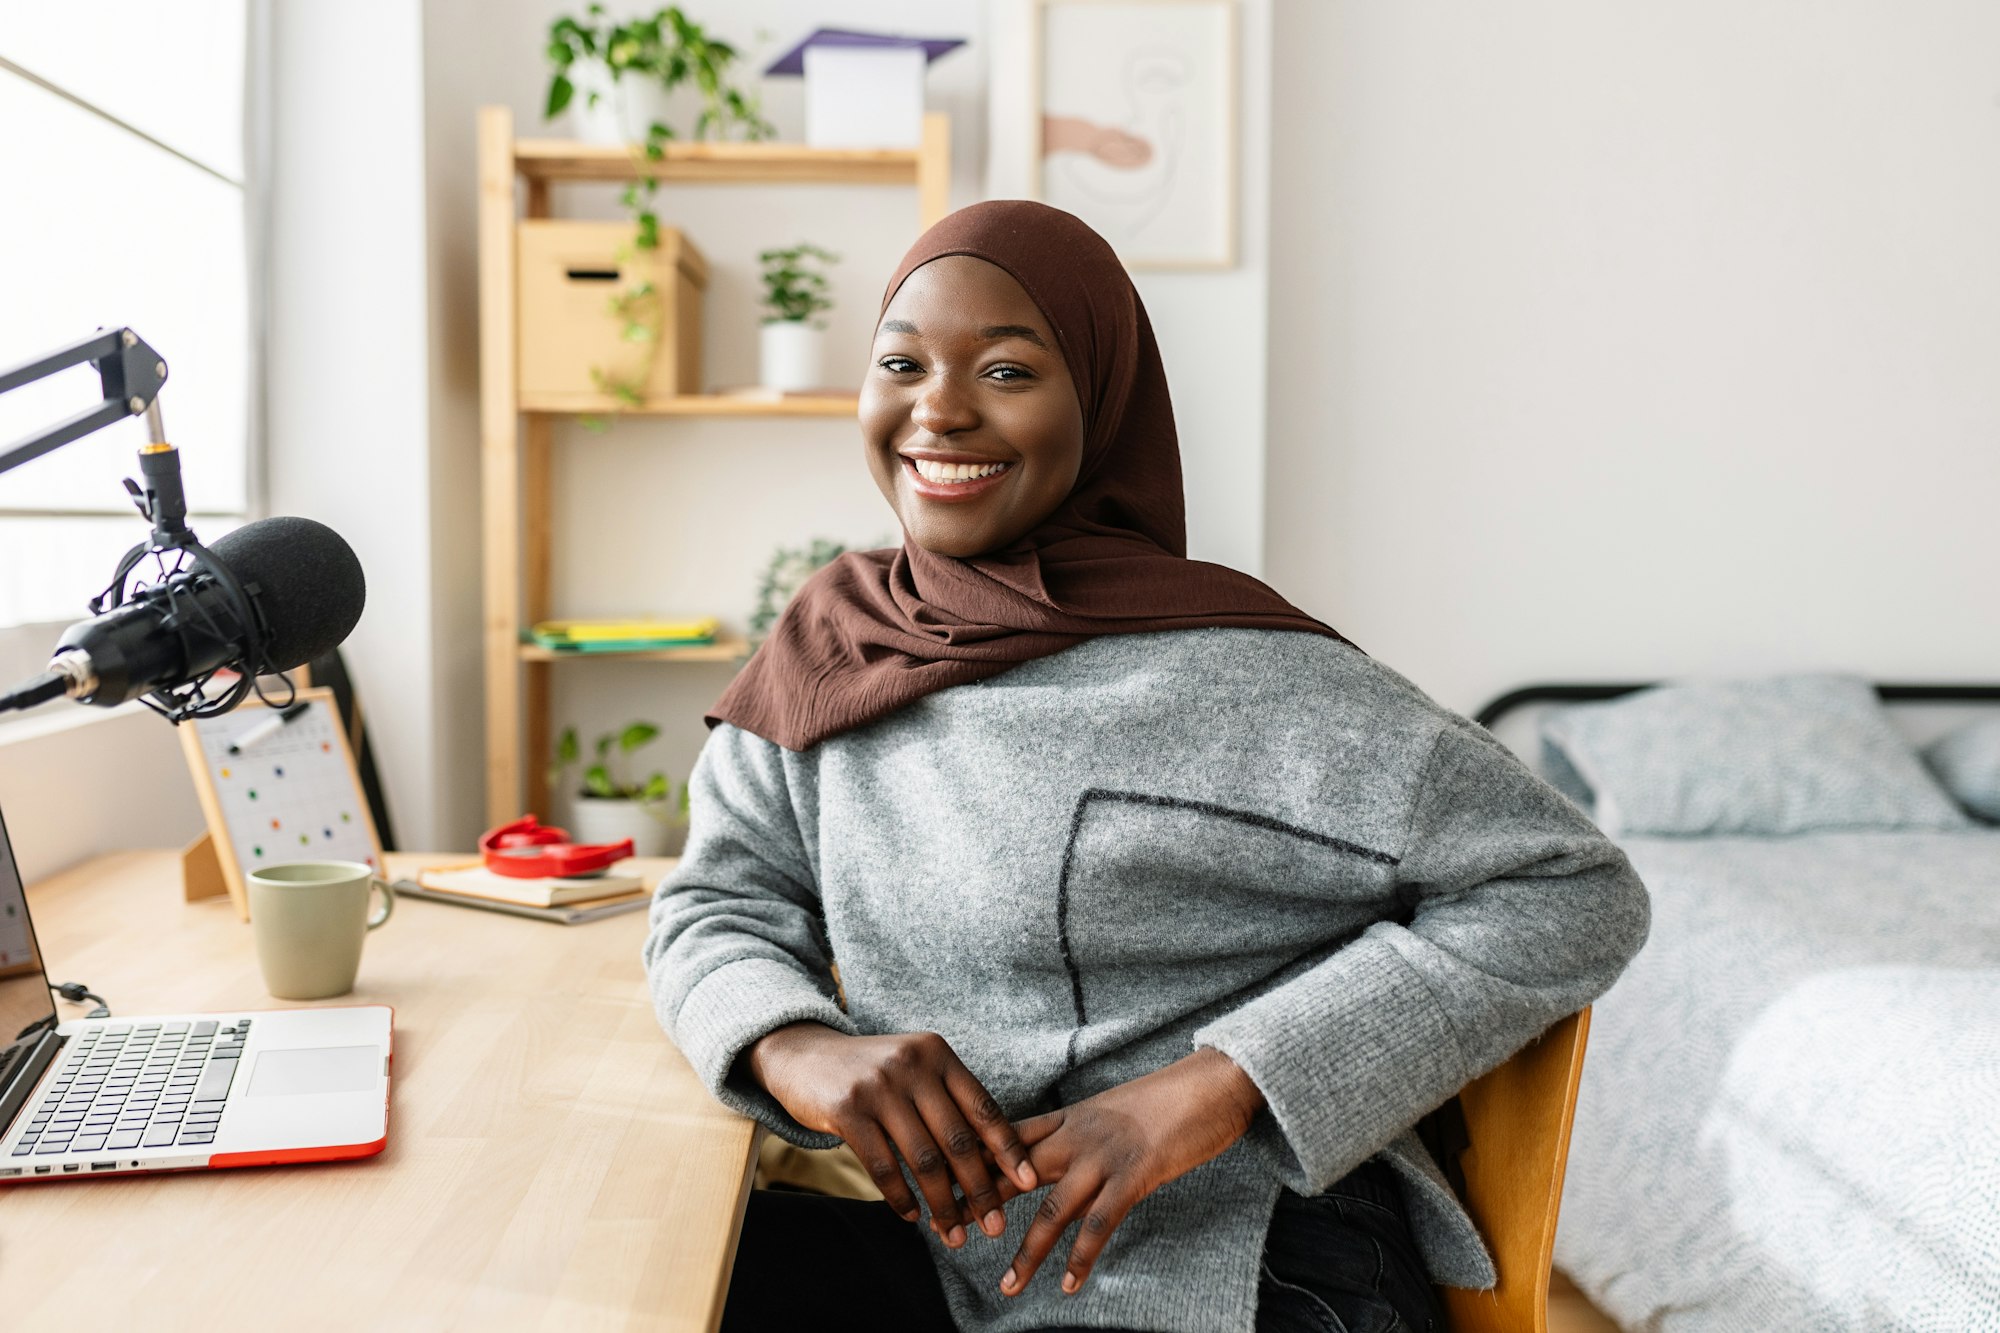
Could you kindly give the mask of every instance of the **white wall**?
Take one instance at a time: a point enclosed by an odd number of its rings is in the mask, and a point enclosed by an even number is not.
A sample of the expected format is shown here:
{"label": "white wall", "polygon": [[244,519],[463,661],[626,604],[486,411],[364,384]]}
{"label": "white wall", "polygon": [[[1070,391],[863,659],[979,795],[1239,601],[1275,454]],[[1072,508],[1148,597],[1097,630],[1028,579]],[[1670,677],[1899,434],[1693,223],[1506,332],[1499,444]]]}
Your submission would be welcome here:
{"label": "white wall", "polygon": [[359,690],[398,840],[407,848],[457,845],[453,791],[460,781],[478,787],[477,755],[467,751],[451,672],[464,594],[442,575],[462,565],[463,510],[474,497],[434,483],[429,424],[431,330],[426,301],[422,16],[419,0],[353,0],[340,4],[270,3],[272,120],[268,470],[271,510],[317,518],[347,538],[361,560],[369,584],[367,610],[344,648]]}
{"label": "white wall", "polygon": [[[30,712],[0,716],[0,807],[15,856],[28,880],[38,879],[92,856],[120,850],[183,845],[202,829],[202,818],[174,728],[137,702],[109,710],[56,700]],[[0,631],[0,681],[12,686],[42,671],[65,624],[15,626]],[[71,570],[60,573],[63,580],[82,587],[87,572]]]}
{"label": "white wall", "polygon": [[1271,0],[1238,0],[1238,264],[1224,271],[1139,271],[1132,274],[1155,330],[1170,383],[1183,462],[1190,556],[1261,575],[1265,572],[1265,519],[1269,263]]}
{"label": "white wall", "polygon": [[2000,7],[1972,0],[1887,5],[1867,0],[1518,1],[1507,5],[1280,0],[1274,38],[1270,448],[1265,573],[1282,590],[1461,710],[1527,680],[1839,667],[1887,678],[1993,677],[2000,654],[1991,534],[2000,481],[2000,87]]}
{"label": "white wall", "polygon": [[57,701],[40,712],[8,723],[0,735],[0,810],[24,881],[32,882],[93,856],[135,848],[183,847],[203,830],[203,819],[175,728],[136,702],[110,712]]}

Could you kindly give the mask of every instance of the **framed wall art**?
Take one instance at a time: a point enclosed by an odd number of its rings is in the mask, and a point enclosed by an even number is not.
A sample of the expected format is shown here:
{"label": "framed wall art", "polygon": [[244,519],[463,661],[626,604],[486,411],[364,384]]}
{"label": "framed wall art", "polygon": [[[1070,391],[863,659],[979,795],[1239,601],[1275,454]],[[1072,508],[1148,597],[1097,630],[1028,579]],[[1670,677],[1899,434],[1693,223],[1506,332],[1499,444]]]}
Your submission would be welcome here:
{"label": "framed wall art", "polygon": [[1031,0],[1025,56],[1028,124],[1022,126],[1025,194],[1076,214],[1107,238],[1131,268],[1228,268],[1236,263],[1238,13],[1234,0]]}

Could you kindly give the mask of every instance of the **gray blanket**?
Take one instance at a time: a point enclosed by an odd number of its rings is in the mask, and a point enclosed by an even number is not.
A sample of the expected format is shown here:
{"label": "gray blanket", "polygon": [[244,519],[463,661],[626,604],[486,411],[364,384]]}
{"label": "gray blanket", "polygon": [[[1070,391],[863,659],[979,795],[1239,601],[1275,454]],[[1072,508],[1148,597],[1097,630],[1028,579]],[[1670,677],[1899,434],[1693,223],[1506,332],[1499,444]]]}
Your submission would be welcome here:
{"label": "gray blanket", "polygon": [[1713,1333],[1738,1330],[2000,1330],[2000,832],[1626,840],[1623,844],[1653,895],[1651,942],[1595,1008],[1557,1241],[1557,1264],[1626,1329]]}

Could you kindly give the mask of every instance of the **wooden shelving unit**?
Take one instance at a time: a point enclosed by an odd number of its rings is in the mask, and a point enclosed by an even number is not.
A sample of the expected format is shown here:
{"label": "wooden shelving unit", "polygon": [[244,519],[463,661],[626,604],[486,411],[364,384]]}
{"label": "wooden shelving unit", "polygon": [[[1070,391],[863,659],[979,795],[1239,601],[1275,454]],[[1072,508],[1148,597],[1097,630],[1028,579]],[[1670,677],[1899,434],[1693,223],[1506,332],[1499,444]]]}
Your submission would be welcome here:
{"label": "wooden shelving unit", "polygon": [[792,395],[781,398],[761,398],[748,395],[700,394],[649,399],[636,406],[625,406],[610,397],[592,394],[538,394],[521,396],[521,411],[561,414],[609,414],[723,417],[854,417],[859,404],[855,395]]}
{"label": "wooden shelving unit", "polygon": [[678,395],[628,407],[600,395],[522,396],[517,371],[516,222],[551,216],[551,184],[558,182],[622,182],[646,171],[663,185],[655,208],[670,221],[673,188],[685,185],[813,184],[914,187],[917,199],[915,235],[949,211],[949,120],[942,113],[926,115],[920,147],[906,150],[826,150],[781,143],[678,143],[666,145],[664,160],[645,164],[634,149],[515,137],[510,108],[488,107],[479,111],[479,251],[485,682],[488,751],[487,810],[490,824],[530,811],[547,814],[545,766],[552,734],[549,710],[551,675],[558,662],[615,660],[672,663],[741,661],[749,646],[736,636],[698,647],[615,654],[559,654],[521,641],[524,626],[556,616],[550,602],[552,423],[571,414],[771,418],[852,417],[857,407],[852,394],[774,398],[707,394]]}
{"label": "wooden shelving unit", "polygon": [[[925,144],[916,149],[856,150],[817,149],[794,143],[671,143],[664,145],[664,158],[653,165],[651,174],[663,183],[814,183],[862,185],[927,185],[921,174],[924,156],[932,147],[929,130],[948,131],[948,119],[940,114],[927,119]],[[632,151],[624,146],[583,144],[556,140],[518,140],[513,151],[519,173],[531,182],[553,180],[622,181],[633,176]]]}

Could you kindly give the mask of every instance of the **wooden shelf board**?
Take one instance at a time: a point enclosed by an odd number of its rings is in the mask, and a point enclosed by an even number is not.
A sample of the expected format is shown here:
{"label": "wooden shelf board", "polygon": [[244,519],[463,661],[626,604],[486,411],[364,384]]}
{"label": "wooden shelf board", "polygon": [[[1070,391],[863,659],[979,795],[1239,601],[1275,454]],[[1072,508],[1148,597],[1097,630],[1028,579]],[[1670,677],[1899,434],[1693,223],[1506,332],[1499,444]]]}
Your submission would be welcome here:
{"label": "wooden shelf board", "polygon": [[633,415],[737,417],[820,417],[853,419],[858,411],[858,397],[852,394],[796,395],[780,398],[766,398],[747,395],[696,394],[646,400],[634,408],[608,396],[586,393],[523,393],[519,400],[520,411],[610,416]]}
{"label": "wooden shelf board", "polygon": [[669,143],[660,161],[647,162],[637,145],[596,145],[563,140],[521,139],[514,144],[515,169],[530,180],[623,181],[645,172],[664,183],[804,183],[866,185],[915,185],[918,181],[918,149],[814,149],[798,143]]}
{"label": "wooden shelf board", "polygon": [[525,662],[593,661],[648,661],[702,663],[733,662],[747,656],[750,650],[748,642],[740,636],[722,635],[713,644],[640,651],[585,653],[555,651],[535,644],[525,643],[519,647],[519,658]]}

